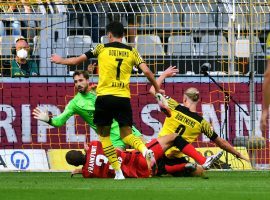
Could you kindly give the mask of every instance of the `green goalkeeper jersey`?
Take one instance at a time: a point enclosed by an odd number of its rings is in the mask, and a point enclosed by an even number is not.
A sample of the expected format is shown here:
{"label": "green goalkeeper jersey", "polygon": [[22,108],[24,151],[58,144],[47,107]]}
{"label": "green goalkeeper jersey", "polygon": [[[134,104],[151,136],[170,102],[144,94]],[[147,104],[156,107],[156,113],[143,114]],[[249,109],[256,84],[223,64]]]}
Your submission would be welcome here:
{"label": "green goalkeeper jersey", "polygon": [[[69,102],[62,114],[52,118],[50,124],[51,125],[55,127],[60,127],[65,124],[68,119],[75,114],[77,114],[83,118],[83,120],[87,122],[91,128],[93,128],[96,132],[96,126],[93,121],[94,117],[95,104],[96,98],[96,94],[93,90],[85,94],[77,93],[73,99]],[[125,145],[120,136],[120,131],[119,126],[117,121],[113,120],[113,122],[111,126],[110,137],[114,146],[117,147],[125,148]],[[141,134],[133,125],[132,130],[132,131],[135,136],[141,136]]]}

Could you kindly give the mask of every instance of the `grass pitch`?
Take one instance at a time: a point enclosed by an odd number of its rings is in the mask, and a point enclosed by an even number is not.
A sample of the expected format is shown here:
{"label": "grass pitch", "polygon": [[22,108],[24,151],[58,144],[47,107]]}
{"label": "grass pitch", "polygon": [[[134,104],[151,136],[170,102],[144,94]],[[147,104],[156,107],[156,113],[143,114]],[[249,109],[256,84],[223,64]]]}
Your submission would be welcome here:
{"label": "grass pitch", "polygon": [[197,200],[265,200],[270,200],[270,171],[256,171],[252,172],[236,171],[231,172],[227,171],[221,172],[207,172],[209,179],[197,178],[181,178],[167,177],[143,179],[127,179],[123,181],[115,181],[112,179],[83,179],[80,175],[70,178],[70,173],[38,173],[34,172],[30,173],[22,172],[18,173],[0,173],[0,199],[3,200],[64,200],[89,200],[93,199],[100,200],[118,200],[122,199],[129,200],[133,199],[140,200],[171,200],[188,200],[192,199]]}

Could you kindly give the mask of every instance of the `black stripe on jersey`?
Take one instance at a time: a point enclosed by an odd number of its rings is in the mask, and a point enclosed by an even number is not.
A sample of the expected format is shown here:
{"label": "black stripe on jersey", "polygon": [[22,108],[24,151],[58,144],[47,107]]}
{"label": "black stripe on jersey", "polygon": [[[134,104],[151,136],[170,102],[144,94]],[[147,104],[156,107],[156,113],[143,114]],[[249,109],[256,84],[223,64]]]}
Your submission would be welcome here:
{"label": "black stripe on jersey", "polygon": [[119,42],[113,42],[105,44],[104,43],[104,47],[109,47],[120,48],[127,49],[131,51],[132,51],[132,47]]}
{"label": "black stripe on jersey", "polygon": [[93,50],[90,50],[84,53],[86,55],[87,59],[94,58],[95,57],[92,51]]}
{"label": "black stripe on jersey", "polygon": [[181,106],[180,104],[174,109],[176,110],[183,113],[184,114],[192,118],[200,123],[202,122],[203,118],[204,117],[202,117],[196,113],[195,112],[191,112],[187,107],[183,106]]}
{"label": "black stripe on jersey", "polygon": [[218,136],[214,131],[212,135],[210,138],[211,141],[214,141]]}

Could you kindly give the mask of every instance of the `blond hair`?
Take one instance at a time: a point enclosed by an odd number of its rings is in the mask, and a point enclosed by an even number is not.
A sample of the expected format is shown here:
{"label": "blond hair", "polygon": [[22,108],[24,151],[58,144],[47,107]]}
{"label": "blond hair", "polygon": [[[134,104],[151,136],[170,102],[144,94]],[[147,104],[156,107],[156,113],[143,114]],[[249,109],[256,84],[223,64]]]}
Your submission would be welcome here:
{"label": "blond hair", "polygon": [[184,93],[188,98],[194,102],[197,102],[198,101],[200,97],[199,92],[199,90],[193,87],[191,87],[187,89]]}

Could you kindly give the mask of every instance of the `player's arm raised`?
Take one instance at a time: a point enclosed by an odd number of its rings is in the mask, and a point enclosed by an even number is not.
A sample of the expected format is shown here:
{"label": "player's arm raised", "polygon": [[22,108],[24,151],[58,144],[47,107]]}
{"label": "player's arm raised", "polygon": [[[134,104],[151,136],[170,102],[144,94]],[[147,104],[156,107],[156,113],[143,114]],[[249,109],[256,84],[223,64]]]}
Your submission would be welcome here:
{"label": "player's arm raised", "polygon": [[[156,81],[158,86],[161,87],[161,86],[163,82],[167,77],[171,77],[175,75],[175,74],[179,72],[179,70],[175,67],[177,66],[171,66],[165,70],[159,77]],[[149,91],[151,94],[155,96],[155,89],[152,85]]]}
{"label": "player's arm raised", "polygon": [[141,63],[139,66],[139,67],[143,72],[144,74],[151,83],[154,91],[155,93],[159,93],[164,94],[164,90],[162,90],[161,91],[160,86],[157,82],[155,78],[153,73],[152,72],[145,63]]}
{"label": "player's arm raised", "polygon": [[64,58],[56,54],[53,54],[50,59],[50,61],[57,64],[68,65],[77,65],[82,63],[87,60],[88,60],[87,56],[84,54],[81,55],[77,57]]}

